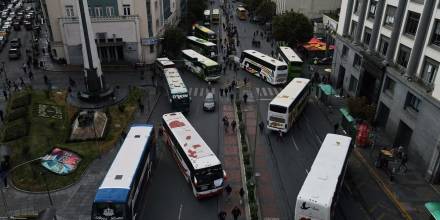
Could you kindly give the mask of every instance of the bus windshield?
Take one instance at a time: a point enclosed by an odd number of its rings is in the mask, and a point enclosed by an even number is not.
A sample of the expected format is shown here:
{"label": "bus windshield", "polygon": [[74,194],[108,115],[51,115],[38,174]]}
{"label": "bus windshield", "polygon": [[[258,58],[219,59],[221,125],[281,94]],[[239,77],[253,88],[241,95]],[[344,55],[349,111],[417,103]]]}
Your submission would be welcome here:
{"label": "bus windshield", "polygon": [[96,220],[121,220],[125,219],[124,214],[124,204],[110,203],[96,203],[94,204],[93,215],[93,219]]}
{"label": "bus windshield", "polygon": [[283,66],[280,66],[276,69],[279,70],[286,70],[287,68],[287,66],[285,65],[281,65]]}
{"label": "bus windshield", "polygon": [[219,73],[220,71],[220,69],[218,65],[214,65],[216,66],[211,66],[206,68],[208,73],[210,74],[208,75],[215,75]]}
{"label": "bus windshield", "polygon": [[287,108],[286,107],[272,104],[270,106],[270,111],[276,112],[279,113],[285,113],[287,112]]}
{"label": "bus windshield", "polygon": [[210,167],[204,169],[196,170],[194,176],[196,177],[199,184],[208,184],[212,183],[212,181],[223,178],[223,170],[220,164],[216,166]]}
{"label": "bus windshield", "polygon": [[179,94],[174,94],[173,93],[172,98],[176,104],[177,103],[185,104],[189,103],[189,97],[187,93],[183,93]]}

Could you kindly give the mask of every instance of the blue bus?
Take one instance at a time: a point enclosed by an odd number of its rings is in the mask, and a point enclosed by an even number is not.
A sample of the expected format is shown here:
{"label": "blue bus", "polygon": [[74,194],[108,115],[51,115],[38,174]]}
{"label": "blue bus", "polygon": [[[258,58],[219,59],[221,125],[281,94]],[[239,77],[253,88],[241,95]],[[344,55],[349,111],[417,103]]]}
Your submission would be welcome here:
{"label": "blue bus", "polygon": [[145,186],[148,181],[151,174],[152,167],[155,156],[155,138],[153,125],[145,124],[136,124],[131,127],[122,145],[106,175],[101,185],[98,189],[93,203],[91,220],[118,220],[135,219],[139,209],[141,200]]}

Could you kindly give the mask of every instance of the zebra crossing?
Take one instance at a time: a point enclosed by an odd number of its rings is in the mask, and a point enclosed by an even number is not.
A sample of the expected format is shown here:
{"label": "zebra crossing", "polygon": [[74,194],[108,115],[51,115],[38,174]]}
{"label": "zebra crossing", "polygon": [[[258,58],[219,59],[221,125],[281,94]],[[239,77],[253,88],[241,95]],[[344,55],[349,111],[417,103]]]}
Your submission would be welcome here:
{"label": "zebra crossing", "polygon": [[[250,92],[249,96],[257,96],[267,98],[272,98],[276,96],[282,89],[283,88],[264,87],[260,87],[262,88],[253,88],[249,89],[249,88],[242,90],[244,91],[248,90],[246,91],[252,90],[252,92]],[[209,92],[208,88],[189,87],[191,88],[188,88],[188,92],[191,97],[203,97]],[[212,88],[211,90],[215,95],[220,90],[216,88]]]}

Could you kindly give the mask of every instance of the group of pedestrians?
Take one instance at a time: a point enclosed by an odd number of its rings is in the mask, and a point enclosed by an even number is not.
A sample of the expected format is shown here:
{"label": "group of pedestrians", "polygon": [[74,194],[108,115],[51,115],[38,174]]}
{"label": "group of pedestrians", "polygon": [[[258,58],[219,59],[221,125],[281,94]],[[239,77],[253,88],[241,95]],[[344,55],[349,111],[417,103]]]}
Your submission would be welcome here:
{"label": "group of pedestrians", "polygon": [[[237,220],[240,215],[241,217],[241,209],[236,205],[231,211],[231,215],[233,216],[234,220]],[[231,201],[232,188],[229,184],[225,187],[226,197],[226,201],[229,202]],[[242,205],[244,201],[244,197],[245,193],[244,189],[241,187],[238,193],[240,197],[240,205]],[[223,210],[221,210],[218,215],[219,220],[225,220],[227,216],[227,212],[226,212]]]}
{"label": "group of pedestrians", "polygon": [[229,129],[229,125],[231,125],[232,131],[233,132],[235,132],[237,126],[237,122],[234,120],[233,119],[231,123],[229,123],[229,120],[227,116],[224,116],[222,120],[224,125],[225,133],[227,133]]}

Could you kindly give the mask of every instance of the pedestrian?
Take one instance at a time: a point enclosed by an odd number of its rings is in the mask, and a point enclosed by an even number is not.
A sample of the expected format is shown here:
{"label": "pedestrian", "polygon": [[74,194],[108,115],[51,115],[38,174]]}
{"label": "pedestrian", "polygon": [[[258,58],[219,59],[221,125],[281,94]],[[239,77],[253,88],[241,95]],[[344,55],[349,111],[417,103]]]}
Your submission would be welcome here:
{"label": "pedestrian", "polygon": [[143,103],[139,103],[139,107],[142,114],[144,111],[144,104]]}
{"label": "pedestrian", "polygon": [[5,98],[5,100],[8,100],[8,95],[6,91],[7,90],[3,90],[3,94]]}
{"label": "pedestrian", "polygon": [[45,74],[43,77],[45,85],[46,84],[47,86],[48,82],[48,78]]}
{"label": "pedestrian", "polygon": [[228,93],[229,91],[227,87],[224,89],[224,90],[226,98],[227,98]]}
{"label": "pedestrian", "polygon": [[274,57],[274,53],[275,52],[271,51],[271,56]]}
{"label": "pedestrian", "polygon": [[0,110],[0,118],[1,122],[4,122],[4,119],[3,110]]}
{"label": "pedestrian", "polygon": [[25,74],[26,72],[27,74],[27,66],[25,62],[22,67],[22,68]]}
{"label": "pedestrian", "polygon": [[232,191],[232,187],[228,184],[225,188],[225,191],[227,196],[227,200],[230,200],[230,195]]}
{"label": "pedestrian", "polygon": [[245,191],[244,191],[243,187],[241,187],[239,192],[240,198],[240,205],[243,204]]}
{"label": "pedestrian", "polygon": [[9,167],[9,157],[6,157],[5,155],[4,159],[5,160],[0,163],[0,170],[1,176],[3,180],[4,186],[4,188],[8,188],[7,173],[8,175]]}
{"label": "pedestrian", "polygon": [[246,105],[247,101],[248,96],[246,92],[243,96],[244,103],[245,103]]}
{"label": "pedestrian", "polygon": [[29,80],[33,80],[33,72],[30,70],[29,69],[28,76]]}
{"label": "pedestrian", "polygon": [[22,84],[24,84],[24,81],[22,77],[19,77],[21,85]]}
{"label": "pedestrian", "polygon": [[339,128],[339,123],[335,123],[337,124],[334,124],[334,133],[336,134]]}
{"label": "pedestrian", "polygon": [[240,215],[241,215],[241,213],[240,209],[236,206],[232,209],[231,214],[233,215],[234,219],[235,220],[237,220]]}
{"label": "pedestrian", "polygon": [[262,120],[259,124],[260,132],[262,132],[264,128],[264,123]]}
{"label": "pedestrian", "polygon": [[223,96],[223,88],[220,88],[220,96]]}
{"label": "pedestrian", "polygon": [[230,96],[231,101],[232,103],[234,99],[234,95],[231,91]]}
{"label": "pedestrian", "polygon": [[218,216],[219,220],[226,220],[227,213],[226,212],[222,210],[222,211],[219,212]]}
{"label": "pedestrian", "polygon": [[281,130],[278,131],[278,135],[277,138],[278,136],[278,141],[282,142],[283,140],[283,134]]}
{"label": "pedestrian", "polygon": [[13,84],[14,88],[14,91],[18,91],[18,85],[14,80]]}
{"label": "pedestrian", "polygon": [[224,122],[225,133],[227,133],[229,125],[229,122],[227,118]]}
{"label": "pedestrian", "polygon": [[247,77],[244,77],[243,82],[244,80],[244,85],[246,86],[248,81]]}
{"label": "pedestrian", "polygon": [[208,84],[208,90],[211,91],[212,90],[211,81],[209,81]]}
{"label": "pedestrian", "polygon": [[406,168],[404,170],[405,174],[408,168],[406,164],[407,164],[408,159],[407,155],[403,152],[402,151],[401,160],[401,161],[398,168],[396,169],[399,170],[402,168]]}
{"label": "pedestrian", "polygon": [[237,124],[235,120],[234,119],[231,123],[232,131],[235,132],[235,129]]}

